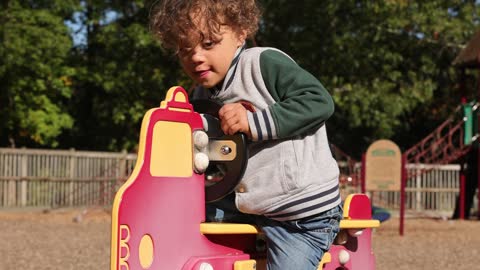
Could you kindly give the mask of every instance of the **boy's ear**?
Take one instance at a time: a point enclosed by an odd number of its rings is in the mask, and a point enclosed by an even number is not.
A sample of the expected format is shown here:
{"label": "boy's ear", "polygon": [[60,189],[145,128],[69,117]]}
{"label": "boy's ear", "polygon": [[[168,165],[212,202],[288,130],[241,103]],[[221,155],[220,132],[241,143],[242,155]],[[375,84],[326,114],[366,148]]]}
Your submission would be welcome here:
{"label": "boy's ear", "polygon": [[238,42],[239,42],[238,46],[242,46],[246,40],[247,36],[247,31],[245,30],[241,30],[237,33],[238,37]]}

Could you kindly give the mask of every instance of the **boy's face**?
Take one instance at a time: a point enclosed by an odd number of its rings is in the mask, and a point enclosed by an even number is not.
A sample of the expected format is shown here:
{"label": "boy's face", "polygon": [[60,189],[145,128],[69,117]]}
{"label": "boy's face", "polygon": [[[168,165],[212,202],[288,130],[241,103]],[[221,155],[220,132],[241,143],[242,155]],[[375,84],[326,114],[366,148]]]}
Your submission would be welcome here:
{"label": "boy's face", "polygon": [[190,47],[188,46],[180,46],[179,56],[180,62],[187,75],[205,88],[210,88],[216,85],[224,79],[236,52],[239,47],[242,46],[245,40],[245,35],[236,33],[229,26],[221,26],[219,34],[212,37],[205,37],[197,44]]}

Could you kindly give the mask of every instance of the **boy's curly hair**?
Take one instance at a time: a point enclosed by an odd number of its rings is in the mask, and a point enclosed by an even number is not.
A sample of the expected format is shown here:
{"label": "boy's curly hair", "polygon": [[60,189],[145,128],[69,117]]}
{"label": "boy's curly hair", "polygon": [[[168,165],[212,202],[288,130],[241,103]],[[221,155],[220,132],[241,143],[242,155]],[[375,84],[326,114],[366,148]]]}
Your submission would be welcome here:
{"label": "boy's curly hair", "polygon": [[[256,0],[160,0],[158,4],[152,9],[150,28],[154,35],[160,39],[163,47],[173,50],[178,53],[180,42],[186,42],[194,44],[205,37],[210,38],[218,34],[222,25],[226,25],[232,28],[233,31],[246,31],[248,37],[253,37],[257,30],[261,12]],[[202,21],[205,22],[207,33],[202,33],[198,28],[198,15],[202,16]],[[191,33],[198,33],[197,37],[193,37]]]}

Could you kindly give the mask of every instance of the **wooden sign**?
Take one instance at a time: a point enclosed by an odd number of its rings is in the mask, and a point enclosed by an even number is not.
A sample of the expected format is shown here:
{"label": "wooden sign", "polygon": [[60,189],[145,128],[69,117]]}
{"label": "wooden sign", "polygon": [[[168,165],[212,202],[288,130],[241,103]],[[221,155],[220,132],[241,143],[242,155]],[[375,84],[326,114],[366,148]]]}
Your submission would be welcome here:
{"label": "wooden sign", "polygon": [[366,155],[365,179],[366,191],[400,191],[401,185],[401,165],[402,161],[401,152],[398,146],[393,142],[389,140],[378,140],[369,146]]}

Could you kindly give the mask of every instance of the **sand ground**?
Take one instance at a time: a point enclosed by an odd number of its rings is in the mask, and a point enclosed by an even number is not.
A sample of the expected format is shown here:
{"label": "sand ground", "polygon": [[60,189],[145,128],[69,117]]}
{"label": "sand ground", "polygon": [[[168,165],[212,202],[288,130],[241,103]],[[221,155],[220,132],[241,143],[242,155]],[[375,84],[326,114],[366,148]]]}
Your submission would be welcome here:
{"label": "sand ground", "polygon": [[[24,211],[20,212],[0,211],[0,237],[3,243],[0,247],[0,270],[31,270],[80,269],[105,270],[109,269],[110,251],[110,211],[103,209],[63,209],[45,212],[39,211]],[[378,270],[451,269],[462,270],[479,269],[480,261],[480,221],[476,220],[462,221],[457,221],[427,218],[408,218],[405,222],[404,236],[399,236],[399,221],[396,217],[384,222],[373,233],[373,247],[376,257]]]}

